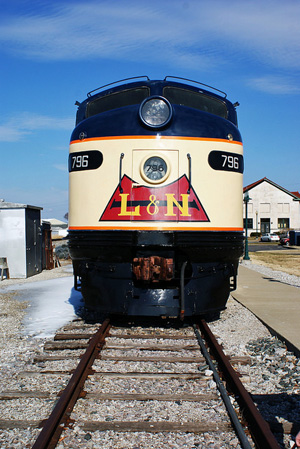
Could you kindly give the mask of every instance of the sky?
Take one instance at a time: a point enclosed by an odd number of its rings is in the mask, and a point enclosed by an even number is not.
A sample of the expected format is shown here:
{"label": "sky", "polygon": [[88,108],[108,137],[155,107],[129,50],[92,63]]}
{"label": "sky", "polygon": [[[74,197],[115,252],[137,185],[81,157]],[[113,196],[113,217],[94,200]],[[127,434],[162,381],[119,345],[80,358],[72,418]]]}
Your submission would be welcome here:
{"label": "sky", "polygon": [[54,218],[62,220],[68,211],[68,173],[67,168],[69,141],[74,126],[76,110],[75,101],[84,101],[88,92],[101,86],[124,78],[145,75],[152,79],[162,79],[168,75],[193,79],[226,92],[230,101],[241,103],[237,109],[239,126],[243,138],[245,163],[244,186],[265,177],[290,191],[300,191],[300,25],[300,0],[155,0],[149,1],[137,0],[0,0],[1,13],[0,30],[0,87],[1,91],[0,112],[0,199],[43,207],[42,218]]}

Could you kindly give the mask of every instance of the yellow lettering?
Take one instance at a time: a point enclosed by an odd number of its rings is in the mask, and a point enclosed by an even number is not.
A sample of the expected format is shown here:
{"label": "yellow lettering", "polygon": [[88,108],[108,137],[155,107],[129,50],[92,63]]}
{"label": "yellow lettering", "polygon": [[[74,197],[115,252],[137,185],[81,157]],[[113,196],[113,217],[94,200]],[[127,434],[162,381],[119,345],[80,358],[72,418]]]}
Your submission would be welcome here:
{"label": "yellow lettering", "polygon": [[[156,201],[156,196],[151,194],[149,198],[150,202],[147,207],[147,211],[149,215],[154,215],[158,213],[159,211],[159,209],[157,205],[159,202],[160,201]],[[150,206],[154,206],[154,209],[151,213]]]}
{"label": "yellow lettering", "polygon": [[134,210],[132,211],[127,210],[127,198],[129,194],[128,193],[126,194],[120,194],[121,198],[121,212],[117,215],[120,216],[140,216],[140,206],[136,206]]}
{"label": "yellow lettering", "polygon": [[167,211],[166,216],[176,216],[176,214],[174,211],[174,205],[180,210],[181,216],[191,216],[191,214],[189,214],[188,207],[188,199],[189,195],[187,194],[181,194],[182,200],[182,206],[180,205],[174,197],[174,196],[173,192],[172,194],[166,194],[167,200]]}

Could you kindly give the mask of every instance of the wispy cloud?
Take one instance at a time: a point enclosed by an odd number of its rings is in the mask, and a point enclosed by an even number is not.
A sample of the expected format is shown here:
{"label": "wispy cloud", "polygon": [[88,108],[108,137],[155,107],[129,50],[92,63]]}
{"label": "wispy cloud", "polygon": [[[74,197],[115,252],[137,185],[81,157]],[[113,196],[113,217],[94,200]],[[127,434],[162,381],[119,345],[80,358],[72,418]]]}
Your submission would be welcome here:
{"label": "wispy cloud", "polygon": [[271,76],[266,76],[253,78],[248,81],[248,85],[256,90],[258,90],[267,93],[279,95],[294,94],[300,94],[300,88],[297,84],[296,86],[291,79],[283,76],[269,75]]}
{"label": "wispy cloud", "polygon": [[25,112],[12,117],[8,118],[6,122],[2,122],[0,126],[0,142],[15,142],[23,140],[27,136],[38,130],[71,130],[75,122],[73,118],[60,118],[41,115]]}
{"label": "wispy cloud", "polygon": [[67,172],[68,172],[68,169],[67,164],[54,164],[53,167],[60,171]]}
{"label": "wispy cloud", "polygon": [[237,63],[244,58],[251,58],[272,66],[296,68],[300,68],[300,3],[293,0],[273,0],[244,2],[232,0],[228,9],[228,3],[223,0],[201,0],[179,1],[167,0],[163,2],[155,0],[150,5],[136,0],[120,1],[90,1],[84,2],[51,2],[51,7],[38,12],[33,8],[24,16],[6,16],[0,26],[0,42],[5,43],[7,50],[29,58],[48,60],[70,60],[94,58],[126,59],[136,61],[140,59],[158,61],[165,59],[183,67],[199,64],[206,68],[227,62],[224,57],[224,48],[231,53],[231,63]]}

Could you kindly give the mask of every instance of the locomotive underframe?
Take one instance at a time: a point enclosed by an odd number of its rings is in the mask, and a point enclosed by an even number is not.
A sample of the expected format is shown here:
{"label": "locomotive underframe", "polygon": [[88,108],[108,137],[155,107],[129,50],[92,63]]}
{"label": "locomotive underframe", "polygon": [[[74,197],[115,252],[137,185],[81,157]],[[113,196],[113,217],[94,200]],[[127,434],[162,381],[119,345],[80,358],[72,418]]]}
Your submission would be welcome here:
{"label": "locomotive underframe", "polygon": [[82,292],[86,305],[102,312],[140,316],[164,316],[171,317],[199,315],[219,311],[225,308],[230,291],[235,289],[239,256],[243,255],[243,232],[189,231],[70,231],[69,246],[74,268],[75,285]]}

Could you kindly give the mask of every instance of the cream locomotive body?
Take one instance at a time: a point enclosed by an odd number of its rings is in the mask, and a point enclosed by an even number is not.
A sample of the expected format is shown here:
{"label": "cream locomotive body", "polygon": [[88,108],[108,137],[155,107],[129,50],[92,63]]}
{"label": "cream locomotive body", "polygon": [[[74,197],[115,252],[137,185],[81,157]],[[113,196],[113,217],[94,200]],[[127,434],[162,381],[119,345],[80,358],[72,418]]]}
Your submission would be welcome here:
{"label": "cream locomotive body", "polygon": [[69,228],[69,245],[73,261],[76,287],[80,286],[86,304],[108,313],[159,316],[186,316],[207,314],[224,308],[231,289],[235,288],[238,262],[243,250],[242,195],[243,151],[241,137],[237,127],[235,107],[219,92],[215,93],[184,80],[166,78],[162,81],[134,80],[91,93],[78,109],[76,126],[71,137],[69,161],[70,183]]}

